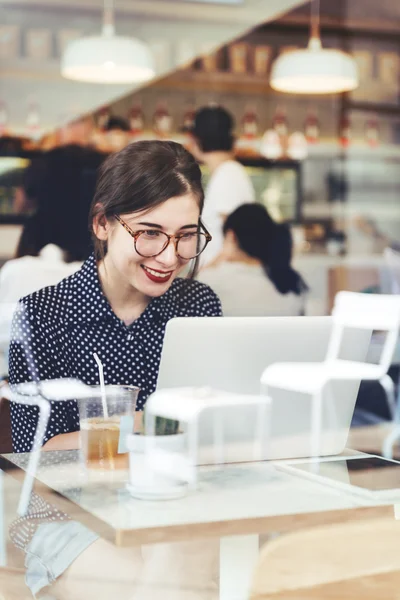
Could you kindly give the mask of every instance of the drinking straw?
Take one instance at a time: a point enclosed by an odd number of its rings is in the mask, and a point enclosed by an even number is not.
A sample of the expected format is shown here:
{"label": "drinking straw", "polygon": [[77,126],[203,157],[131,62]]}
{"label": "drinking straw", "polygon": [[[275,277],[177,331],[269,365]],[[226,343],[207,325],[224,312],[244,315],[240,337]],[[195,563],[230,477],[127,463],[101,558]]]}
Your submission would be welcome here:
{"label": "drinking straw", "polygon": [[100,383],[101,391],[101,399],[102,401],[103,415],[106,420],[108,417],[108,412],[106,398],[106,392],[105,388],[104,375],[103,366],[97,353],[93,353],[94,358],[98,366]]}

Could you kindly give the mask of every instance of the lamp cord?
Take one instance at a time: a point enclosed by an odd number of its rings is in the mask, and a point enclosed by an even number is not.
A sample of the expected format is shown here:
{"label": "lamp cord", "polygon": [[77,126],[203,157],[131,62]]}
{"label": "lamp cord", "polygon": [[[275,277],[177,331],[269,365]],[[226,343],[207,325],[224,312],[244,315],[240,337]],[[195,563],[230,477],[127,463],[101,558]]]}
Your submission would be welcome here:
{"label": "lamp cord", "polygon": [[109,35],[113,35],[115,31],[114,6],[114,0],[104,0],[103,24],[103,32]]}
{"label": "lamp cord", "polygon": [[310,24],[310,30],[311,38],[320,38],[320,0],[311,0],[310,5],[310,11],[311,15]]}

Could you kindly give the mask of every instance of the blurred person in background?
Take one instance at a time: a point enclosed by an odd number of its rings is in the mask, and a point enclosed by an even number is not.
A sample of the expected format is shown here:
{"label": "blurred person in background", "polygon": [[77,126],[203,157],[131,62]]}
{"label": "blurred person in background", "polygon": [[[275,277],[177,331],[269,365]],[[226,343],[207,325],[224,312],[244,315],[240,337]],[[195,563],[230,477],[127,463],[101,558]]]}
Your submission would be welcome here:
{"label": "blurred person in background", "polygon": [[38,188],[41,184],[45,173],[45,160],[44,156],[38,156],[33,158],[30,163],[23,171],[20,183],[15,189],[13,201],[13,212],[16,214],[29,214],[34,212],[37,208],[37,204],[36,200],[38,193]]}
{"label": "blurred person in background", "polygon": [[192,129],[193,143],[191,150],[199,162],[203,163],[209,170],[211,174],[205,193],[205,201],[203,215],[203,220],[213,239],[207,248],[202,259],[202,265],[208,264],[220,253],[223,243],[223,225],[226,217],[242,204],[255,202],[255,192],[250,178],[245,169],[234,157],[234,120],[231,114],[220,106],[209,106],[200,109],[196,112]]}
{"label": "blurred person in background", "polygon": [[[19,213],[32,212],[24,225],[17,249],[15,258],[6,262],[0,270],[0,377],[6,377],[8,349],[11,335],[11,324],[13,311],[9,308],[23,297],[44,287],[56,284],[79,269],[92,250],[91,237],[88,225],[88,214],[95,187],[98,167],[105,156],[91,150],[74,145],[54,149],[33,160],[24,173],[22,185],[14,200],[15,208]],[[0,425],[0,437],[3,429]],[[6,422],[0,424],[6,426]]]}
{"label": "blurred person in background", "polygon": [[304,314],[305,295],[308,288],[301,276],[291,267],[292,249],[292,240],[289,228],[285,225],[275,223],[261,204],[245,204],[236,209],[226,220],[223,227],[224,238],[222,252],[209,266],[201,271],[198,278],[212,288],[220,298],[225,316],[295,316]]}
{"label": "blurred person in background", "polygon": [[43,287],[57,283],[77,270],[92,250],[88,221],[89,209],[95,187],[97,169],[104,157],[97,152],[78,146],[72,145],[58,148],[48,152],[31,164],[24,176],[19,211],[24,211],[29,207],[33,212],[26,221],[19,242],[15,258],[7,262],[0,270],[0,302],[16,302],[22,297]]}
{"label": "blurred person in background", "polygon": [[128,120],[124,118],[116,116],[110,116],[102,132],[100,147],[103,152],[110,153],[117,152],[123,149],[130,141],[130,128]]}

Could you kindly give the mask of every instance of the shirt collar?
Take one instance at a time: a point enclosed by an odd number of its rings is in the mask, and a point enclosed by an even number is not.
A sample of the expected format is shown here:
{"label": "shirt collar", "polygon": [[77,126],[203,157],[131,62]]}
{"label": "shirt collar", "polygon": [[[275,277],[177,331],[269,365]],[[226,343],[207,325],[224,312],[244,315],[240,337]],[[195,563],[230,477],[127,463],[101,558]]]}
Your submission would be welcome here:
{"label": "shirt collar", "polygon": [[43,247],[39,253],[39,257],[42,259],[50,262],[65,263],[64,258],[64,252],[61,248],[54,244],[48,244],[44,247]]}

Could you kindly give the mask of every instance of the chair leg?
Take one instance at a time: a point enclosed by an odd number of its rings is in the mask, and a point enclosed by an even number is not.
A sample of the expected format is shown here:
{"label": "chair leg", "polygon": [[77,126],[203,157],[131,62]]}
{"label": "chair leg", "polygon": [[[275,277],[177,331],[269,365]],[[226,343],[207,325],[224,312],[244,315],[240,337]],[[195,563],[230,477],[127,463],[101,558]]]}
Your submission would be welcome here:
{"label": "chair leg", "polygon": [[387,373],[380,379],[380,383],[385,392],[386,395],[389,412],[391,419],[394,419],[396,414],[396,409],[395,388],[394,383],[391,377]]}
{"label": "chair leg", "polygon": [[316,457],[320,456],[321,451],[322,423],[322,407],[323,391],[318,391],[316,394],[311,396],[311,403],[312,401],[311,410],[311,456]]}
{"label": "chair leg", "polygon": [[382,448],[382,455],[384,458],[391,459],[393,458],[393,447],[400,438],[400,425],[395,425],[392,431],[388,434],[384,440]]}

